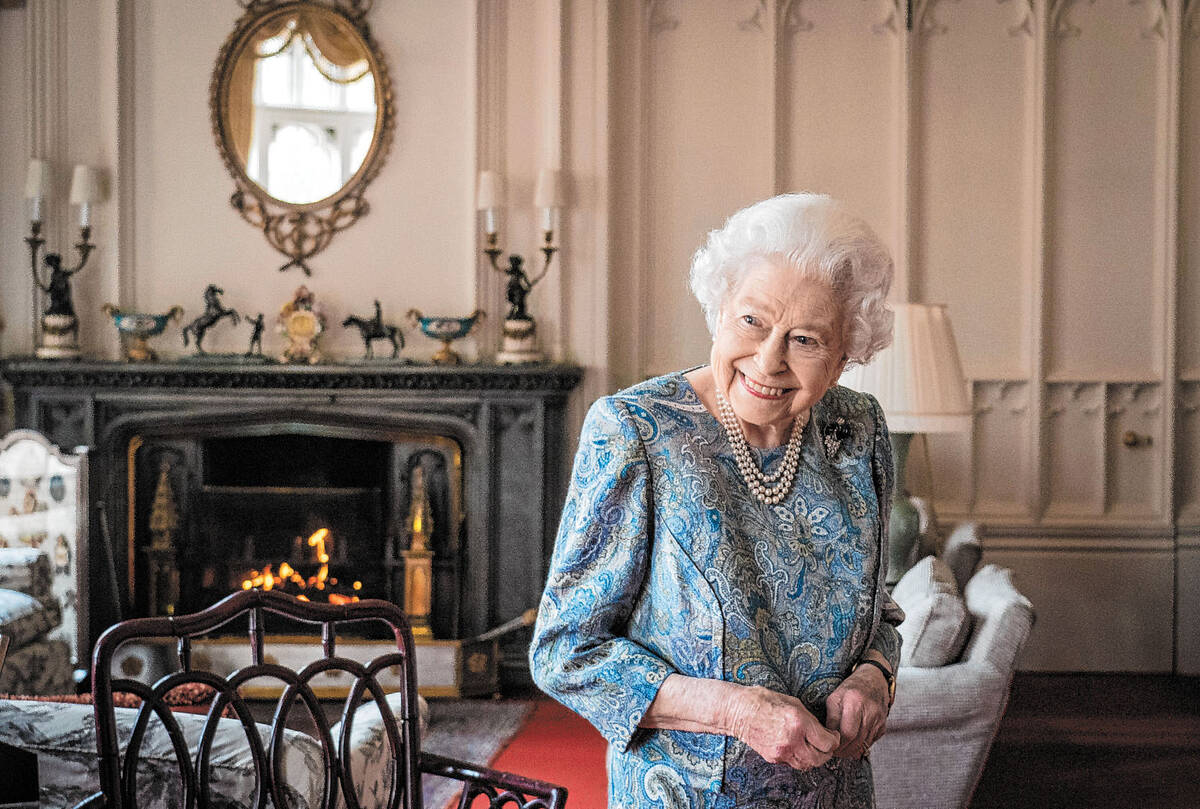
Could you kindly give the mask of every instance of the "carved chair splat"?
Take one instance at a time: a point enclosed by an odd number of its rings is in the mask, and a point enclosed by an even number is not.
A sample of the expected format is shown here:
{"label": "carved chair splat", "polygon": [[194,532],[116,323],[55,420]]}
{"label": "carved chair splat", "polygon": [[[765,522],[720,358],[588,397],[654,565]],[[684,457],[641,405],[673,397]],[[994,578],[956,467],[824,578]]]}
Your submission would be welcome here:
{"label": "carved chair splat", "polygon": [[[101,790],[76,809],[127,809],[138,805],[139,757],[151,718],[157,719],[174,753],[178,795],[186,808],[224,805],[213,793],[213,751],[219,723],[224,731],[241,728],[253,767],[254,787],[247,806],[283,809],[297,806],[360,809],[359,789],[352,766],[352,734],[355,711],[368,701],[377,706],[386,740],[386,805],[390,809],[422,809],[420,774],[427,773],[464,782],[460,808],[484,806],[499,809],[561,809],[566,803],[566,788],[421,751],[413,639],[407,619],[398,606],[382,600],[366,600],[340,605],[310,603],[277,591],[248,590],[235,593],[201,612],[180,616],[131,619],[112,626],[99,638],[93,657],[92,679]],[[284,764],[288,718],[299,700],[317,727],[311,732],[320,748],[320,792],[298,804]],[[322,656],[297,671],[275,663],[266,651],[265,617],[270,613],[301,624],[320,626]],[[111,676],[112,661],[119,646],[128,641],[159,643],[174,640],[181,670],[163,676],[153,686]],[[251,663],[225,676],[194,667],[193,641],[241,619],[247,621]],[[396,647],[366,663],[336,656],[337,628],[366,621],[383,622],[395,637]],[[192,748],[164,697],[176,687],[196,682],[213,688],[215,696]],[[311,684],[320,674],[337,671],[353,677],[341,716],[340,731],[335,736]],[[283,686],[269,728],[256,724],[242,689],[249,682],[266,678]],[[143,700],[123,752],[118,737],[113,692],[129,692]],[[403,686],[396,713],[376,677],[382,670],[397,666]]]}

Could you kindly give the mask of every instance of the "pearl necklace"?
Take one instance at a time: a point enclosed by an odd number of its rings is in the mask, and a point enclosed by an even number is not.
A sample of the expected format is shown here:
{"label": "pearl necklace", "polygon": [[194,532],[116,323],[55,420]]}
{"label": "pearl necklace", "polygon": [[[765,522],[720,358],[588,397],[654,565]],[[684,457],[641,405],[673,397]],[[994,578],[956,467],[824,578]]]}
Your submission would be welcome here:
{"label": "pearl necklace", "polygon": [[784,457],[777,471],[771,475],[766,475],[758,468],[739,422],[731,406],[722,393],[717,390],[716,395],[721,423],[733,452],[739,473],[756,499],[767,505],[779,504],[792,488],[798,468],[803,429],[807,422],[807,415],[794,421]]}

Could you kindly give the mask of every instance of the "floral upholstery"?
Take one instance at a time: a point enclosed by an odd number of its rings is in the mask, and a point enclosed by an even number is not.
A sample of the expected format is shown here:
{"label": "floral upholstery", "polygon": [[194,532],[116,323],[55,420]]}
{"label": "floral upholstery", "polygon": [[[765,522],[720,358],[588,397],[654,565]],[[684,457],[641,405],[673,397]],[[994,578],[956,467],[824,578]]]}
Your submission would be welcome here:
{"label": "floral upholstery", "polygon": [[88,650],[79,648],[78,549],[80,545],[83,508],[83,455],[62,455],[38,433],[20,429],[0,438],[0,633],[10,638],[9,652],[0,673],[0,693],[61,694],[73,691],[73,668],[88,657]]}
{"label": "floral upholstery", "polygon": [[[391,784],[392,765],[383,722],[378,705],[372,701],[364,704],[357,709],[353,718],[349,740],[350,750],[350,769],[357,798],[361,806],[381,806],[385,804]],[[423,737],[428,731],[430,710],[428,703],[423,697],[418,697],[419,734]],[[402,715],[403,695],[398,692],[387,695],[388,707],[397,718]],[[338,740],[342,732],[342,724],[339,720],[331,729],[331,737]]]}
{"label": "floral upholstery", "polygon": [[0,693],[15,693],[33,695],[52,695],[70,693],[74,691],[73,667],[71,663],[69,646],[65,641],[42,639],[16,650],[10,649],[0,670]]}
{"label": "floral upholstery", "polygon": [[23,548],[0,548],[0,589],[7,589],[22,592],[40,600],[52,600],[51,568],[47,555],[37,548],[27,547]]}
{"label": "floral upholstery", "polygon": [[[42,550],[49,557],[50,592],[58,603],[62,616],[61,623],[47,636],[51,639],[60,639],[68,643],[73,660],[86,659],[88,650],[77,650],[78,607],[77,551],[80,546],[82,504],[85,499],[82,484],[83,455],[62,454],[37,432],[17,429],[0,440],[0,549]],[[4,581],[4,574],[0,574],[0,587],[19,590],[41,598],[41,594]],[[0,563],[4,562],[5,551],[0,550]]]}
{"label": "floral upholstery", "polygon": [[[0,700],[0,740],[37,754],[41,806],[72,806],[99,790],[98,763],[93,706],[21,700]],[[248,807],[253,805],[254,769],[242,727],[237,720],[224,719],[219,722],[212,753],[214,805],[224,807]],[[142,749],[138,783],[138,805],[145,807],[173,807],[185,805],[182,795],[178,794],[175,759],[163,728],[157,720],[151,722]],[[308,735],[288,730],[284,737],[284,764],[291,793],[288,806],[303,809],[320,804],[322,767],[320,745]],[[174,714],[189,740],[193,754],[205,717],[191,714]],[[131,733],[137,713],[135,709],[117,708],[118,732],[123,749]],[[256,726],[265,744],[269,742],[269,727]]]}
{"label": "floral upholstery", "polygon": [[43,551],[33,548],[0,549],[0,633],[10,639],[10,646],[0,671],[0,693],[45,694],[61,694],[73,691],[73,672],[71,648],[67,641],[52,636],[52,632],[61,625],[60,607],[52,592],[50,561]]}

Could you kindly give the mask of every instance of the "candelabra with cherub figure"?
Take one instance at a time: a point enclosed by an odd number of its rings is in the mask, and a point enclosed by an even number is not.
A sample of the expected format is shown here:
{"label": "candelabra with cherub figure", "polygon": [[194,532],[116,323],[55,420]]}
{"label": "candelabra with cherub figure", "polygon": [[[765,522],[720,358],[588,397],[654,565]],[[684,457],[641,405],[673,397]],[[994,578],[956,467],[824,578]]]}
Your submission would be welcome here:
{"label": "candelabra with cherub figure", "polygon": [[[46,160],[35,159],[30,161],[26,183],[26,197],[31,203],[31,233],[25,239],[30,251],[32,276],[36,290],[34,296],[34,316],[37,324],[36,355],[44,359],[77,359],[80,355],[78,344],[79,323],[72,299],[71,278],[84,268],[95,246],[91,241],[90,207],[102,199],[100,174],[97,170],[83,165],[76,166],[72,178],[70,202],[79,206],[80,238],[74,246],[78,254],[78,262],[73,266],[65,267],[60,253],[48,253],[38,262],[46,240],[42,234],[44,201],[50,186],[50,165]],[[48,304],[39,316],[37,290],[46,295]]]}
{"label": "candelabra with cherub figure", "polygon": [[530,276],[525,270],[523,257],[515,254],[509,255],[508,266],[502,269],[498,260],[503,251],[499,246],[497,215],[503,193],[503,184],[499,175],[492,171],[480,172],[477,201],[477,208],[483,212],[486,246],[483,250],[493,269],[506,275],[505,296],[509,308],[503,324],[501,349],[496,353],[496,361],[505,364],[519,364],[543,361],[543,357],[538,344],[536,321],[528,311],[527,298],[538,282],[545,276],[558,249],[554,240],[555,221],[561,204],[559,171],[546,169],[539,173],[535,196],[535,204],[542,212],[541,228],[543,233],[543,243],[540,249],[544,256],[543,266],[536,276]]}

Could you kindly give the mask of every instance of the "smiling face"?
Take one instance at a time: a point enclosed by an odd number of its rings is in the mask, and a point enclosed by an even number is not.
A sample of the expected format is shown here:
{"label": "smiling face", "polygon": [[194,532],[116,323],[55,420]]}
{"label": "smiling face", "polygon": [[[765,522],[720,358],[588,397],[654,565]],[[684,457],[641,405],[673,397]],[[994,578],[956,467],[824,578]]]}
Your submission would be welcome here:
{"label": "smiling face", "polygon": [[728,400],[750,442],[758,446],[775,446],[787,440],[793,419],[807,412],[839,378],[846,362],[842,311],[830,286],[822,281],[802,278],[790,268],[769,258],[755,259],[721,306],[711,353],[713,384]]}

